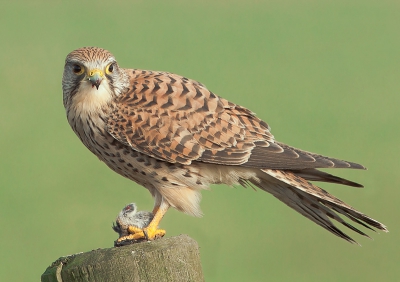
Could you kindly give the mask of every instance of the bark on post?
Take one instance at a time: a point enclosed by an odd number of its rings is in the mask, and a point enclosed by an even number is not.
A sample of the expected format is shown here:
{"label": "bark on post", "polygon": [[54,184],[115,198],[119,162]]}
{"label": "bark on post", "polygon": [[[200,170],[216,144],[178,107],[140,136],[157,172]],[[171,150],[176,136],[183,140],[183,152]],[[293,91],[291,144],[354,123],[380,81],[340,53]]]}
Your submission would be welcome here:
{"label": "bark on post", "polygon": [[122,281],[180,281],[184,282],[193,281],[193,282],[204,281],[201,265],[198,245],[196,241],[186,235],[179,235],[179,236],[168,238],[164,238],[150,242],[145,242],[121,247],[95,250],[66,257],[62,257],[48,267],[41,277],[41,282],[104,281],[113,281],[117,282]]}

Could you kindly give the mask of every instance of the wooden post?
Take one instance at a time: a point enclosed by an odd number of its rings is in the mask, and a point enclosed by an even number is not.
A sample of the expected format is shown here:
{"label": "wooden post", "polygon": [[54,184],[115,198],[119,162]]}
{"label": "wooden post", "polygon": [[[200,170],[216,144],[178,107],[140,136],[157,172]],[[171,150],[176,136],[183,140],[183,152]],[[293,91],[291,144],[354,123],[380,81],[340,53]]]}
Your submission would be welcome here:
{"label": "wooden post", "polygon": [[204,281],[201,265],[198,245],[196,241],[186,235],[181,235],[174,237],[164,238],[149,242],[145,242],[119,247],[94,250],[89,252],[63,257],[52,263],[41,276],[41,282],[47,282],[98,281],[155,281],[159,282],[164,281],[193,282]]}

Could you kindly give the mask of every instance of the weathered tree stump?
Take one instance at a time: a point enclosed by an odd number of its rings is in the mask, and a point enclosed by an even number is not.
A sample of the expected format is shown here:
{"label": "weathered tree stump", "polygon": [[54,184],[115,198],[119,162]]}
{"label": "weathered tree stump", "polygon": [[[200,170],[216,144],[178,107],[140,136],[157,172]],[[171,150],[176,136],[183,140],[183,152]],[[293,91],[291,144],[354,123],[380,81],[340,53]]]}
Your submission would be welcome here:
{"label": "weathered tree stump", "polygon": [[182,235],[169,238],[164,238],[149,242],[144,242],[121,247],[95,250],[89,252],[63,257],[52,263],[41,276],[41,282],[100,281],[155,281],[159,282],[164,281],[194,281],[192,282],[204,281],[201,265],[198,245],[196,241],[186,235]]}

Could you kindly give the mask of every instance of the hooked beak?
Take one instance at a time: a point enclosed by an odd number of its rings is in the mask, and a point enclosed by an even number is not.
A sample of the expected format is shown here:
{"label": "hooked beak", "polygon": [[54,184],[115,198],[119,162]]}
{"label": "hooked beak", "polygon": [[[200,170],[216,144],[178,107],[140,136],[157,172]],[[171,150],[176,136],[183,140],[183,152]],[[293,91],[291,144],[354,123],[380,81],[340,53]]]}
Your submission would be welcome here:
{"label": "hooked beak", "polygon": [[89,75],[88,79],[91,83],[93,88],[95,86],[97,90],[98,90],[104,76],[102,71],[98,69],[94,69],[89,71]]}

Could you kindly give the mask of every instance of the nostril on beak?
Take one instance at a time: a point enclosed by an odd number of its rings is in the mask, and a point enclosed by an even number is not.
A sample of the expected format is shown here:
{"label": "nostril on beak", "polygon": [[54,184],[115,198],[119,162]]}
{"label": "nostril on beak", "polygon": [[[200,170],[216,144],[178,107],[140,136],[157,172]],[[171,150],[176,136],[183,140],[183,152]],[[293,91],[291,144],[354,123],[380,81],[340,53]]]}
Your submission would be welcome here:
{"label": "nostril on beak", "polygon": [[95,86],[98,91],[100,85],[102,81],[102,76],[103,78],[102,72],[98,70],[93,70],[89,72],[89,77],[88,79],[91,83],[93,88]]}

